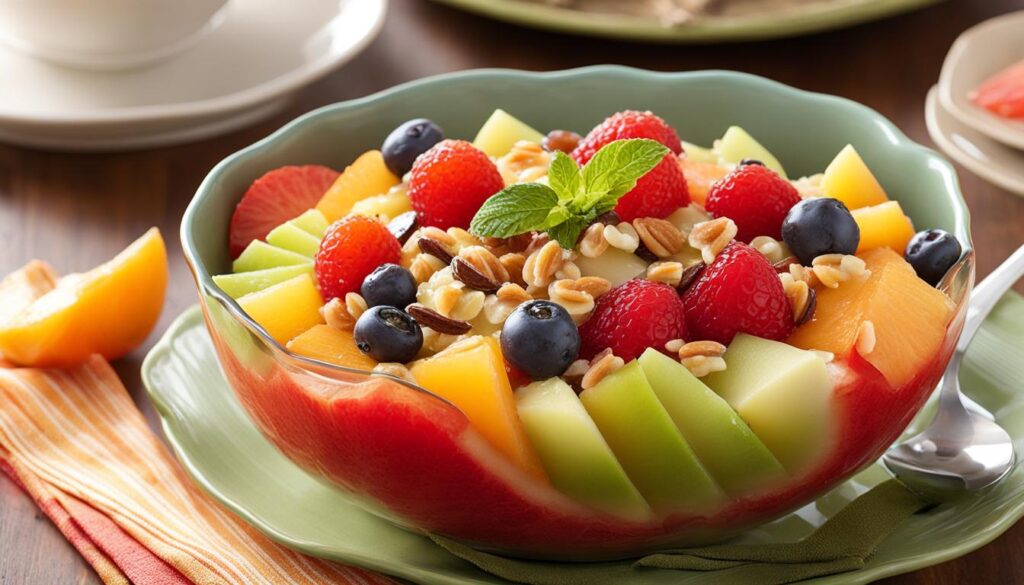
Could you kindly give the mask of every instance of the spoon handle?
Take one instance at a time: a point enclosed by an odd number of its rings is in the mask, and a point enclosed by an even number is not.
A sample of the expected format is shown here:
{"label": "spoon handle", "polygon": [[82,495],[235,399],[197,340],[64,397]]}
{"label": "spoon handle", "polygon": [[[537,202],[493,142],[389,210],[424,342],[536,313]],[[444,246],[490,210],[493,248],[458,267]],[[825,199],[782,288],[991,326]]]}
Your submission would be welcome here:
{"label": "spoon handle", "polygon": [[965,352],[973,337],[997,302],[1024,274],[1024,245],[1021,245],[1012,255],[993,271],[980,283],[974,289],[970,296],[964,326],[956,348],[958,354]]}

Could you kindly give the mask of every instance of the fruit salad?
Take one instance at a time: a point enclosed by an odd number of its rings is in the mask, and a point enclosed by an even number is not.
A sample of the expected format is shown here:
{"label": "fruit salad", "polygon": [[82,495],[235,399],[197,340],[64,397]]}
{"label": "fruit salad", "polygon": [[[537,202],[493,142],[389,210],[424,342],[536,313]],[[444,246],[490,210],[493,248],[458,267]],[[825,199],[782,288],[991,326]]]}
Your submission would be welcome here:
{"label": "fruit salad", "polygon": [[290,456],[417,527],[518,554],[575,557],[613,556],[659,544],[708,541],[787,512],[874,460],[914,416],[949,356],[954,305],[940,283],[962,254],[958,239],[939,229],[918,230],[850,144],[819,174],[791,179],[780,161],[746,131],[734,126],[707,148],[684,142],[669,123],[652,112],[615,112],[584,135],[556,127],[544,133],[497,109],[472,141],[447,137],[438,122],[417,118],[401,125],[340,173],[320,166],[288,166],[272,170],[254,182],[235,209],[228,237],[233,269],[213,281],[289,353],[333,368],[342,379],[367,371],[365,389],[338,392],[291,372],[252,372],[228,359],[225,371],[264,431]]}

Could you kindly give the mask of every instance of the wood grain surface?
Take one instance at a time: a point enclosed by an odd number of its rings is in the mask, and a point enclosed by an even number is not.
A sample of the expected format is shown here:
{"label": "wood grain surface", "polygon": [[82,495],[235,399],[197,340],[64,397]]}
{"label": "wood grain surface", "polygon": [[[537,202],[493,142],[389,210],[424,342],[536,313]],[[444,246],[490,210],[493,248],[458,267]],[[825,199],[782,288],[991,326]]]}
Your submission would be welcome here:
{"label": "wood grain surface", "polygon": [[[1024,8],[1024,0],[953,0],[910,14],[831,33],[764,43],[674,47],[614,42],[544,33],[495,22],[420,0],[393,0],[382,35],[363,55],[302,92],[291,108],[267,122],[223,137],[177,147],[118,154],[60,154],[0,145],[0,273],[8,273],[32,258],[47,259],[62,272],[83,271],[107,259],[151,225],[159,225],[167,238],[171,260],[170,290],[162,322],[147,344],[115,366],[155,429],[155,417],[141,387],[138,367],[150,344],[180,311],[195,301],[195,290],[180,253],[177,235],[180,216],[206,172],[223,157],[265,135],[293,117],[315,107],[368,94],[418,77],[476,67],[500,67],[548,70],[603,63],[618,63],[658,70],[733,69],[767,76],[800,88],[845,96],[879,110],[916,140],[929,145],[922,111],[927,90],[937,79],[944,54],[960,31],[991,16]],[[95,575],[28,499],[0,474],[0,585],[54,585],[99,583]],[[980,275],[986,274],[1024,240],[1024,200],[987,183],[961,168],[960,179],[970,207]],[[883,582],[892,585],[1024,584],[1024,526],[1023,522],[982,549],[957,560]]]}

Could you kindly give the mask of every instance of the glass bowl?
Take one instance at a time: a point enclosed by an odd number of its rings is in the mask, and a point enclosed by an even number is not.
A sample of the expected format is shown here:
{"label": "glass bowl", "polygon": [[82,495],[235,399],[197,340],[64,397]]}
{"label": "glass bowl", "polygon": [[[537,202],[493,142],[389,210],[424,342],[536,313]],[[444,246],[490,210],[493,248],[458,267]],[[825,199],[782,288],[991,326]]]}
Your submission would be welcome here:
{"label": "glass bowl", "polygon": [[912,381],[895,390],[865,364],[848,363],[852,375],[833,389],[834,424],[827,457],[810,470],[760,494],[730,500],[710,514],[672,514],[649,521],[625,520],[581,505],[515,467],[484,440],[453,405],[426,390],[386,376],[339,367],[291,354],[244,314],[239,305],[215,285],[210,276],[229,270],[227,234],[231,212],[250,182],[274,167],[291,164],[321,164],[341,169],[363,151],[378,146],[391,129],[411,117],[429,117],[443,126],[450,137],[470,137],[496,106],[539,128],[566,128],[585,132],[613,111],[648,108],[670,121],[686,141],[708,144],[731,124],[746,128],[784,163],[793,177],[820,172],[843,146],[851,142],[918,226],[941,227],[956,235],[967,250],[971,247],[968,213],[953,168],[936,153],[912,142],[881,115],[846,99],[801,91],[760,77],[731,72],[657,73],[615,66],[601,66],[551,73],[492,70],[467,71],[416,81],[361,99],[328,106],[299,117],[270,136],[226,158],[209,173],[183,217],[181,233],[185,255],[195,277],[206,323],[228,382],[257,426],[286,456],[370,510],[409,529],[437,533],[489,551],[522,557],[579,561],[626,557],[670,546],[694,545],[719,541],[806,504],[879,457],[917,413],[942,373],[960,330],[973,277],[972,259],[947,289],[956,307],[941,349]]}

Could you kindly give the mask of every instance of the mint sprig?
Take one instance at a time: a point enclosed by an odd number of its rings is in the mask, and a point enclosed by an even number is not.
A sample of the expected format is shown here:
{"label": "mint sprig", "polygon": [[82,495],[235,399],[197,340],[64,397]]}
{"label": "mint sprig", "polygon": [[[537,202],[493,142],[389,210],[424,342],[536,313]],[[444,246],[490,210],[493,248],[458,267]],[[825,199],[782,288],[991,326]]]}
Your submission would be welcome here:
{"label": "mint sprig", "polygon": [[477,236],[505,238],[532,231],[544,231],[564,248],[571,249],[575,244],[580,233],[598,216],[614,209],[619,199],[635,187],[636,182],[663,160],[669,149],[658,142],[646,139],[628,139],[615,141],[601,148],[581,170],[573,159],[561,152],[555,152],[548,170],[548,183],[526,183],[510,185],[487,200],[476,214],[470,225],[470,231]]}

